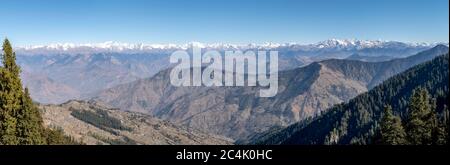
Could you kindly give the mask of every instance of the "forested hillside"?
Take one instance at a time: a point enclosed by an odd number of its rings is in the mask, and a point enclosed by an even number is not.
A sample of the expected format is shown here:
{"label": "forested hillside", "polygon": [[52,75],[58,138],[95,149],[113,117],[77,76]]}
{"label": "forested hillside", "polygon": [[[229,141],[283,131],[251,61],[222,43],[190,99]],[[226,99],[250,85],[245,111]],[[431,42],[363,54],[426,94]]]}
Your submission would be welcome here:
{"label": "forested hillside", "polygon": [[[384,143],[393,144],[392,141],[386,141],[386,137],[391,136],[387,132],[393,129],[401,133],[394,135],[401,138],[400,144],[443,144],[448,142],[448,130],[449,126],[448,115],[448,103],[449,67],[448,63],[449,55],[447,54],[438,57],[428,62],[416,66],[402,73],[390,78],[366,93],[360,95],[346,103],[337,105],[329,109],[328,112],[319,117],[291,125],[285,129],[268,132],[253,139],[253,144],[377,144]],[[386,128],[381,126],[386,126],[386,122],[393,122],[389,125],[399,128]],[[403,137],[406,133],[408,137]],[[405,134],[400,132],[405,131]]]}

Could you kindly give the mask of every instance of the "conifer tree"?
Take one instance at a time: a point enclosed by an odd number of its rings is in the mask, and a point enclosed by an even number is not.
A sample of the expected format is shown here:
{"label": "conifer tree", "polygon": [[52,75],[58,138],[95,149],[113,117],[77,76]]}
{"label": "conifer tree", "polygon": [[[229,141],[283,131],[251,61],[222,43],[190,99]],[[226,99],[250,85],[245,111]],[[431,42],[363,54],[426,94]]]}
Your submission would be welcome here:
{"label": "conifer tree", "polygon": [[[3,49],[4,53],[2,57],[3,61],[3,67],[12,74],[14,78],[19,79],[20,69],[20,67],[16,64],[15,59],[16,61],[16,56],[8,39],[5,39],[3,45]],[[18,83],[20,84],[20,80]]]}
{"label": "conifer tree", "polygon": [[418,145],[428,145],[433,143],[433,133],[436,127],[437,120],[434,112],[432,109],[432,105],[430,105],[430,97],[427,90],[423,88],[418,88],[413,91],[412,96],[410,100],[409,111],[409,120],[407,124],[407,130],[408,140],[411,144]]}
{"label": "conifer tree", "polygon": [[450,129],[450,122],[449,118],[450,116],[449,111],[446,105],[444,108],[444,119],[443,121],[445,130],[444,134],[446,135],[446,144],[449,144],[450,140],[450,135],[449,137]]}
{"label": "conifer tree", "polygon": [[406,144],[406,134],[403,128],[400,117],[393,115],[392,109],[390,105],[387,105],[384,110],[384,114],[382,119],[381,122],[381,142],[382,144],[391,145],[399,145]]}
{"label": "conifer tree", "polygon": [[28,91],[28,88],[25,88],[23,96],[21,101],[22,107],[19,112],[18,117],[17,132],[18,130],[19,143],[22,144],[44,144],[45,140],[42,135],[43,133],[43,129],[44,129],[42,125],[43,124],[42,117],[41,117],[37,108],[33,103]]}
{"label": "conifer tree", "polygon": [[444,106],[442,114],[442,118],[438,120],[437,119],[438,123],[434,130],[433,135],[433,140],[434,144],[439,145],[444,145],[448,144],[448,137],[448,117],[449,113],[447,108],[444,104]]}
{"label": "conifer tree", "polygon": [[17,116],[18,112],[21,107],[22,87],[21,82],[19,76],[20,68],[16,65],[15,60],[15,54],[12,49],[11,45],[7,39],[5,39],[2,49],[3,49],[2,60],[3,67],[0,67],[0,144],[18,144],[19,141],[16,135],[17,133]]}
{"label": "conifer tree", "polygon": [[449,137],[447,137],[448,135],[446,131],[446,127],[442,124],[440,124],[436,127],[435,128],[433,134],[433,144],[438,145],[446,145],[447,143],[447,138]]}
{"label": "conifer tree", "polygon": [[15,63],[16,56],[8,39],[5,39],[3,45],[2,62],[3,66],[0,69],[0,144],[14,145],[17,144],[44,144],[45,140],[43,137],[43,132],[42,119],[38,110],[33,103],[27,89],[24,92],[21,82],[20,75],[20,67]]}

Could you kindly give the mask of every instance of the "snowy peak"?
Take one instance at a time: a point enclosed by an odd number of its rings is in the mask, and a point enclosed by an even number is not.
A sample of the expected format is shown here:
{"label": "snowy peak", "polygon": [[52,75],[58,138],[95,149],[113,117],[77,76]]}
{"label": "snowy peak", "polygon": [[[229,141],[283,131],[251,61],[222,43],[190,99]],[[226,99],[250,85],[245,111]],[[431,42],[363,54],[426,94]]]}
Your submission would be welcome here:
{"label": "snowy peak", "polygon": [[432,44],[426,43],[406,43],[394,41],[367,40],[345,39],[342,40],[338,39],[331,39],[312,44],[305,45],[294,43],[271,43],[269,42],[261,44],[237,44],[217,43],[209,44],[198,42],[192,42],[185,44],[146,44],[142,43],[134,44],[111,41],[100,43],[77,44],[69,43],[58,43],[46,45],[40,45],[20,47],[15,48],[17,52],[23,54],[45,54],[66,53],[70,54],[75,53],[79,54],[88,53],[115,52],[131,53],[135,53],[153,51],[170,50],[183,49],[183,50],[195,47],[210,49],[217,49],[221,50],[234,49],[278,49],[295,47],[300,49],[309,50],[331,49],[344,50],[358,50],[368,48],[393,48],[416,47],[431,47],[437,45],[437,43]]}
{"label": "snowy peak", "polygon": [[428,43],[405,43],[396,41],[392,41],[370,40],[366,40],[346,39],[342,40],[338,39],[329,39],[331,40],[327,40],[319,42],[312,45],[318,48],[327,48],[354,49],[375,48],[385,48],[406,47],[430,47],[436,45],[437,43],[432,44]]}
{"label": "snowy peak", "polygon": [[79,44],[67,43],[58,43],[46,45],[39,45],[31,46],[19,47],[16,49],[23,50],[57,50],[66,51],[76,49],[99,49],[115,51],[132,50],[136,50],[157,49],[169,49],[178,48],[178,46],[174,44],[141,44],[143,43],[135,44],[123,43],[112,41],[106,41],[108,42],[98,43]]}
{"label": "snowy peak", "polygon": [[347,48],[351,47],[364,48],[378,46],[385,42],[381,41],[377,41],[379,40],[374,41],[356,40],[345,40],[333,39],[329,39],[331,40],[322,41],[314,45],[317,46],[319,48]]}

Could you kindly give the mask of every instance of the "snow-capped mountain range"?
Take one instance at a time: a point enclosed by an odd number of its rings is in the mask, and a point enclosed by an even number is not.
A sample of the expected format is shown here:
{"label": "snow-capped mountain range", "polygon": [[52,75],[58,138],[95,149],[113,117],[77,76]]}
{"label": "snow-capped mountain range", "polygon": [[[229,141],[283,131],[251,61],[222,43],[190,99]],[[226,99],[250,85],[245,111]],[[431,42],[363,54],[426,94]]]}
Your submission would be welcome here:
{"label": "snow-capped mountain range", "polygon": [[[146,44],[142,43],[134,44],[111,41],[100,43],[77,44],[69,43],[58,43],[46,45],[40,45],[17,47],[14,49],[21,54],[36,54],[73,53],[89,53],[110,52],[131,53],[153,51],[187,49],[194,47],[209,49],[217,49],[221,50],[232,49],[272,49],[293,48],[299,50],[303,50],[307,51],[325,49],[350,50],[359,50],[367,48],[400,48],[423,47],[431,47],[438,44],[442,44],[443,43],[407,43],[395,41],[367,40],[345,39],[331,39],[312,44],[285,43],[279,44],[281,43],[245,44],[237,44],[215,43],[209,44],[197,42],[192,42],[185,44]],[[447,42],[443,44],[449,46]]]}

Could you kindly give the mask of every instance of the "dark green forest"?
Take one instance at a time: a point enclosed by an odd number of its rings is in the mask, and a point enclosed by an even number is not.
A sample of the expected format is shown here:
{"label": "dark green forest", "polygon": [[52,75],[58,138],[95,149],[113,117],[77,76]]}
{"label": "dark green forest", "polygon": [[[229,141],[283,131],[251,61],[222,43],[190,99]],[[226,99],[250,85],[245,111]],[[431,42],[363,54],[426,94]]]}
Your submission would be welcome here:
{"label": "dark green forest", "polygon": [[74,117],[78,119],[86,122],[96,127],[112,133],[117,135],[117,133],[114,129],[126,131],[132,131],[132,128],[126,126],[122,124],[120,120],[111,116],[104,110],[99,109],[95,109],[95,112],[91,111],[89,111],[77,110],[71,107],[70,110],[72,111],[71,114]]}
{"label": "dark green forest", "polygon": [[292,125],[284,129],[267,132],[255,139],[251,144],[361,144],[385,144],[392,145],[401,144],[418,145],[441,144],[448,144],[449,120],[448,102],[449,84],[449,64],[448,66],[449,54],[437,57],[431,61],[420,64],[404,72],[390,78],[371,90],[356,97],[348,102],[337,105],[329,109],[328,112],[316,118],[303,121]]}

